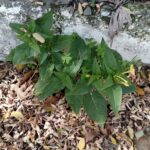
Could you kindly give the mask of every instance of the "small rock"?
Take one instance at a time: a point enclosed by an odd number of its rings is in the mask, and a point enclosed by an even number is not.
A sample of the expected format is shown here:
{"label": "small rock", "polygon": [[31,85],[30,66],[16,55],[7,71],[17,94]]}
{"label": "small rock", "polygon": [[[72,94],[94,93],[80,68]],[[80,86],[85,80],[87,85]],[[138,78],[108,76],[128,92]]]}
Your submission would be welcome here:
{"label": "small rock", "polygon": [[101,10],[101,16],[104,17],[108,17],[110,15],[110,11],[103,10],[102,12]]}
{"label": "small rock", "polygon": [[145,135],[141,137],[136,143],[137,150],[150,150],[150,135]]}
{"label": "small rock", "polygon": [[87,5],[86,9],[85,9],[83,14],[86,16],[88,16],[92,14],[92,11],[90,7],[88,6]]}

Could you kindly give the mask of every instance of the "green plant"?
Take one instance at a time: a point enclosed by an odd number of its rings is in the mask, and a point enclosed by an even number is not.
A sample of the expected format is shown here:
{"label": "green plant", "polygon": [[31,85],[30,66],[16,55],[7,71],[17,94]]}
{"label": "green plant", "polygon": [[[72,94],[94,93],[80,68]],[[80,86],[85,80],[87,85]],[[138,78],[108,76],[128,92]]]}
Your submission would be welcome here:
{"label": "green plant", "polygon": [[68,103],[77,114],[82,106],[90,118],[99,123],[99,125],[103,125],[107,118],[107,107],[108,103],[110,104],[114,113],[117,114],[119,110],[122,98],[122,93],[134,91],[134,87],[129,80],[125,75],[128,71],[131,63],[123,60],[119,53],[108,47],[103,38],[100,44],[98,44],[92,39],[83,40],[78,34],[74,33],[71,35],[61,35],[53,34],[52,29],[52,24],[53,20],[52,14],[53,13],[49,12],[40,18],[36,20],[31,20],[26,24],[21,24],[11,23],[10,26],[17,34],[17,36],[23,43],[18,46],[11,51],[7,58],[8,61],[12,61],[14,65],[19,64],[31,64],[39,67],[39,78],[35,86],[35,94],[40,100],[44,100],[49,96],[64,89],[66,98]]}

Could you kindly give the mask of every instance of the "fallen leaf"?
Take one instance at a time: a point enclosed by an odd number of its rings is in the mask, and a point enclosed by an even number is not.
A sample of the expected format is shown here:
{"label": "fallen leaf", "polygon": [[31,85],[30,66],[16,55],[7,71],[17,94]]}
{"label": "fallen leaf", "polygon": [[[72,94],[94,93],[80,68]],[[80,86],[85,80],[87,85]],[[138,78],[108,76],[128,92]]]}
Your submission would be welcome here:
{"label": "fallen leaf", "polygon": [[130,70],[129,73],[130,71],[130,76],[131,80],[135,80],[136,76],[135,73],[135,69],[133,64],[131,64],[130,66]]}
{"label": "fallen leaf", "polygon": [[11,113],[11,117],[14,117],[18,120],[22,120],[24,118],[23,114],[19,111],[14,111]]}
{"label": "fallen leaf", "polygon": [[17,72],[21,73],[19,72],[22,72],[25,66],[24,64],[16,64],[16,67],[15,65]]}
{"label": "fallen leaf", "polygon": [[91,141],[98,135],[97,132],[90,128],[85,128],[87,127],[83,126],[83,133],[85,137],[86,141],[87,142]]}
{"label": "fallen leaf", "polygon": [[116,139],[114,137],[110,136],[111,142],[112,144],[116,145],[117,143]]}
{"label": "fallen leaf", "polygon": [[23,77],[20,82],[20,85],[24,84],[27,80],[28,81],[33,74],[33,71],[30,71],[26,73],[23,75]]}
{"label": "fallen leaf", "polygon": [[52,106],[48,106],[50,107],[44,107],[44,110],[49,113],[51,112],[55,112],[56,108]]}
{"label": "fallen leaf", "polygon": [[119,30],[123,28],[124,24],[126,24],[130,25],[132,21],[131,14],[130,10],[122,6],[118,7],[118,8],[114,14],[112,14],[112,16],[110,20],[108,32],[111,40],[111,44],[112,46],[112,42],[115,35],[117,35]]}
{"label": "fallen leaf", "polygon": [[129,136],[132,140],[134,137],[134,133],[133,129],[129,126],[127,127]]}
{"label": "fallen leaf", "polygon": [[3,115],[3,118],[5,121],[8,117],[9,119],[10,114],[10,111],[6,111]]}
{"label": "fallen leaf", "polygon": [[85,139],[84,138],[80,138],[79,142],[77,146],[77,147],[79,150],[83,150],[85,146]]}
{"label": "fallen leaf", "polygon": [[82,3],[82,7],[84,8],[89,5],[87,2],[83,2],[85,3]]}
{"label": "fallen leaf", "polygon": [[33,37],[39,42],[41,43],[45,43],[45,39],[38,33],[33,33]]}
{"label": "fallen leaf", "polygon": [[8,142],[12,140],[12,136],[8,135],[10,134],[4,133],[2,137],[4,138],[4,140]]}
{"label": "fallen leaf", "polygon": [[78,6],[78,11],[81,16],[83,13],[83,11],[81,3],[79,3]]}
{"label": "fallen leaf", "polygon": [[136,90],[138,95],[140,96],[144,96],[145,94],[144,89],[137,86]]}
{"label": "fallen leaf", "polygon": [[43,145],[44,150],[50,150],[50,147],[46,145]]}
{"label": "fallen leaf", "polygon": [[54,96],[49,96],[43,103],[44,106],[47,107],[51,106],[51,104],[56,105],[57,101],[57,98]]}
{"label": "fallen leaf", "polygon": [[134,150],[134,146],[133,145],[128,149],[130,150]]}
{"label": "fallen leaf", "polygon": [[97,15],[100,11],[101,9],[101,4],[96,4],[97,13],[96,11]]}

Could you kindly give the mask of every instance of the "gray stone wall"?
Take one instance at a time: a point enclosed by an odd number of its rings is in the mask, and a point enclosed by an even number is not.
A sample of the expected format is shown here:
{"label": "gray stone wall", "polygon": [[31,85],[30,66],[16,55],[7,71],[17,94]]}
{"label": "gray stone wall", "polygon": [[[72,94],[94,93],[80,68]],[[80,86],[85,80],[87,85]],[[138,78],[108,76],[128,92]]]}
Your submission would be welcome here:
{"label": "gray stone wall", "polygon": [[[139,58],[145,63],[150,63],[150,11],[145,7],[140,9],[137,6],[134,10],[131,6],[131,9],[135,15],[135,19],[134,23],[130,26],[128,30],[121,31],[118,35],[114,38],[112,46],[115,49],[120,52],[124,59],[130,60],[135,57]],[[16,46],[20,42],[16,38],[15,34],[10,30],[9,25],[10,22],[24,22],[30,16],[36,18],[40,16],[45,12],[48,5],[42,5],[45,3],[37,3],[37,1],[31,0],[17,0],[13,1],[7,0],[0,0],[0,56],[0,60],[3,60],[5,55],[9,53],[10,50]],[[101,16],[92,17],[92,18],[85,16],[80,16],[77,12],[73,17],[68,8],[62,7],[57,10],[55,8],[57,19],[55,26],[62,29],[63,33],[67,34],[71,34],[72,32],[76,32],[84,38],[93,38],[100,43],[102,36],[110,44],[110,40],[108,34],[108,27],[105,22],[101,20]],[[55,1],[58,4],[62,2],[62,1]],[[69,0],[64,1],[65,4],[69,2]],[[107,12],[103,11],[102,14],[107,14]],[[43,0],[47,4],[48,0]],[[49,1],[49,2],[53,3],[54,1]]]}

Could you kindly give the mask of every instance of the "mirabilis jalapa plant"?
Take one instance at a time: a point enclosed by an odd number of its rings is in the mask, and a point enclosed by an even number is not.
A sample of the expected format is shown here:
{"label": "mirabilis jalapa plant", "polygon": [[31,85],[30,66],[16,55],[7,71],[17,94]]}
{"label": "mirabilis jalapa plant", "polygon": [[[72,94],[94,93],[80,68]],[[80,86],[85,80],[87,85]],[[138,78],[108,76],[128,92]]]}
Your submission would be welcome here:
{"label": "mirabilis jalapa plant", "polygon": [[17,34],[18,39],[22,40],[22,44],[19,45],[11,51],[7,58],[8,61],[12,61],[14,65],[21,64],[31,64],[39,67],[39,78],[35,86],[35,94],[40,100],[44,100],[48,97],[62,90],[65,92],[65,96],[68,103],[71,107],[74,112],[78,113],[81,107],[83,107],[88,116],[95,121],[100,125],[103,126],[107,118],[107,105],[110,104],[115,116],[118,112],[121,104],[122,94],[125,93],[134,91],[134,87],[129,80],[125,76],[129,71],[131,62],[124,61],[119,53],[108,47],[103,38],[100,44],[97,44],[94,40],[90,39],[85,40],[81,38],[78,34],[74,33],[70,35],[62,35],[54,34],[52,30],[53,20],[53,15],[50,11],[41,17],[36,20],[31,20],[25,24],[11,23],[10,26]]}

